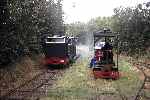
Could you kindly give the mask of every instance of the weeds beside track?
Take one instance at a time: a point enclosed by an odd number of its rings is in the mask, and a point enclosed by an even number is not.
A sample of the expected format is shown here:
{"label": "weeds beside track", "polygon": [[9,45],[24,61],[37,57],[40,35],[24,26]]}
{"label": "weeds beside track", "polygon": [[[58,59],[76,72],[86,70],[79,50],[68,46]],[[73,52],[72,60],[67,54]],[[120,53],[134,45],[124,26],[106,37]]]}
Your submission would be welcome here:
{"label": "weeds beside track", "polygon": [[47,91],[48,87],[52,86],[54,83],[58,78],[59,77],[64,73],[65,69],[61,70],[62,69],[44,69],[46,70],[42,70],[40,74],[36,75],[35,77],[28,81],[27,81],[23,84],[16,88],[10,90],[2,96],[1,95],[1,99],[5,100],[10,99],[24,99],[22,100],[26,99],[24,100],[31,98],[35,98],[35,99],[40,97],[41,96],[45,96],[47,95]]}

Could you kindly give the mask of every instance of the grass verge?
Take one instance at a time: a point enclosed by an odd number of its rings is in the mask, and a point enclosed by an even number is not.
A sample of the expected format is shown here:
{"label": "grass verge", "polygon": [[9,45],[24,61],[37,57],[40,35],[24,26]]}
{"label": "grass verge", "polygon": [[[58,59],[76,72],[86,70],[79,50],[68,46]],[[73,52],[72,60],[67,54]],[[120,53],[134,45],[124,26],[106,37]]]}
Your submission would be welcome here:
{"label": "grass verge", "polygon": [[[113,80],[99,79],[95,80],[93,77],[91,70],[88,67],[88,59],[80,59],[67,70],[65,74],[61,77],[53,87],[49,89],[49,94],[47,98],[42,98],[45,100],[45,99],[50,100],[87,100],[92,99],[94,100],[100,97],[100,98],[104,98],[107,100],[121,100],[120,93],[128,98],[132,98],[130,99],[132,100],[134,96],[139,88],[141,84],[141,82],[137,76],[137,73],[132,70],[132,66],[122,58],[119,62],[119,68],[121,75],[120,79],[118,80]],[[119,89],[121,91],[118,91],[118,87]]]}

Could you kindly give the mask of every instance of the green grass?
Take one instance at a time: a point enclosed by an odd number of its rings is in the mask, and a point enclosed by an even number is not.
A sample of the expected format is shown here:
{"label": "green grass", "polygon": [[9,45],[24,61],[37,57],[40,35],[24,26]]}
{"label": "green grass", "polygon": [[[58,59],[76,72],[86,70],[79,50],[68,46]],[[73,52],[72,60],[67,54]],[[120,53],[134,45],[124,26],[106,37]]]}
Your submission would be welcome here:
{"label": "green grass", "polygon": [[[50,100],[87,100],[88,98],[95,97],[98,95],[102,95],[104,93],[114,93],[114,94],[119,96],[117,88],[120,87],[120,92],[127,97],[130,97],[135,95],[141,83],[141,82],[137,76],[137,72],[136,74],[132,69],[131,65],[125,61],[126,60],[121,59],[119,65],[119,69],[122,74],[119,80],[113,80],[100,79],[94,80],[94,79],[91,73],[90,69],[88,69],[88,60],[86,59],[80,59],[67,70],[65,74],[61,77],[53,87],[49,89],[49,93],[48,98]],[[111,99],[109,100],[120,100],[121,98],[117,99]],[[109,97],[108,95],[108,98],[106,99],[109,99]]]}
{"label": "green grass", "polygon": [[139,73],[137,73],[133,70],[133,66],[125,60],[127,59],[125,58],[121,58],[119,64],[119,70],[121,74],[121,75],[120,79],[114,82],[114,83],[118,83],[117,84],[120,88],[120,92],[126,96],[127,97],[132,98],[130,97],[135,96],[142,83],[142,82],[139,78],[137,74]]}
{"label": "green grass", "polygon": [[64,75],[62,79],[61,77],[61,80],[58,81],[57,84],[54,85],[53,90],[50,90],[49,96],[52,97],[50,96],[54,96],[56,97],[58,96],[63,97],[61,96],[66,97],[83,97],[83,98],[89,95],[85,95],[90,93],[87,92],[89,92],[87,87],[85,86],[87,86],[88,76],[87,67],[88,67],[86,62],[88,61],[79,61],[76,63],[71,67],[70,68]]}

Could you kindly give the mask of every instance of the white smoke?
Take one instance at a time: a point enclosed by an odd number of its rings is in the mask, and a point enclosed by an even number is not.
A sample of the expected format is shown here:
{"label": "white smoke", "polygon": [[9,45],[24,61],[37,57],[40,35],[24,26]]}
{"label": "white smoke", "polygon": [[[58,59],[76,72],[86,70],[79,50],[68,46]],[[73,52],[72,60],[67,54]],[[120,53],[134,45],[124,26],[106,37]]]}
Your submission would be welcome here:
{"label": "white smoke", "polygon": [[93,55],[94,48],[93,47],[93,42],[94,42],[92,33],[86,33],[85,36],[85,44],[82,44],[82,43],[78,45],[77,46],[77,54],[81,56],[83,58],[91,58]]}
{"label": "white smoke", "polygon": [[77,46],[77,55],[79,55],[83,58],[86,58],[84,57],[89,58],[91,56],[92,52],[90,49],[90,46],[86,45],[81,45],[81,44]]}

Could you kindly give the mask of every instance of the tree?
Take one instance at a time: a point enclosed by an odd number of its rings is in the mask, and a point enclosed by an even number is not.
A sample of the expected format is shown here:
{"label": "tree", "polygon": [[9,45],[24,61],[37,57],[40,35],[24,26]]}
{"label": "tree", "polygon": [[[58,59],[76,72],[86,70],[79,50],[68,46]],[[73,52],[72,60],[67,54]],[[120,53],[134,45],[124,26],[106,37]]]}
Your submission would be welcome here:
{"label": "tree", "polygon": [[147,38],[150,38],[149,35],[150,30],[149,25],[150,27],[149,18],[150,17],[149,10],[150,12],[146,2],[146,6],[145,4],[140,4],[135,7],[136,8],[128,7],[126,8],[122,7],[114,9],[115,15],[112,17],[116,20],[113,26],[114,26],[113,29],[114,30],[118,31],[120,34],[120,50],[123,51],[127,52],[129,54],[133,55],[139,53],[141,54],[145,52],[150,46],[149,44],[148,46],[149,39]]}
{"label": "tree", "polygon": [[51,0],[47,2],[46,0],[21,0],[8,0],[8,2],[1,2],[4,8],[6,8],[1,11],[1,13],[5,11],[4,15],[3,13],[1,19],[4,20],[0,25],[2,27],[1,30],[0,34],[1,36],[0,41],[1,39],[0,48],[0,64],[7,64],[11,62],[15,62],[16,58],[22,57],[25,53],[29,52],[34,53],[38,53],[40,50],[40,41],[41,36],[45,34],[52,35],[56,33],[58,33],[63,30],[62,6],[61,1],[63,0],[57,0],[57,2],[54,2],[54,0]]}

